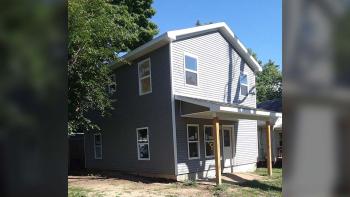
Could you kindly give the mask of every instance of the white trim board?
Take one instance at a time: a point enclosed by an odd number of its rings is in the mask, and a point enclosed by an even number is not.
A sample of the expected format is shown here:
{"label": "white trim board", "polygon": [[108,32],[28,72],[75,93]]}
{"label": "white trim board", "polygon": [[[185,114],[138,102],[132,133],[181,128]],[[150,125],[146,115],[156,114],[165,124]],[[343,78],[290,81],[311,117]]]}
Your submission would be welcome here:
{"label": "white trim board", "polygon": [[[94,136],[94,159],[98,160],[102,160],[103,156],[103,154],[102,147],[103,149],[102,140],[102,134],[100,133],[95,133]],[[101,153],[101,157],[96,157],[96,141],[95,136],[98,136],[99,134],[101,143],[99,146],[100,146]]]}
{"label": "white trim board", "polygon": [[[186,124],[186,128],[187,134],[186,139],[187,137],[187,142],[188,156],[188,160],[200,159],[200,137],[199,124]],[[191,143],[197,143],[198,157],[190,157],[189,146],[190,142],[188,138],[188,127],[190,126],[197,127],[198,136],[198,140],[196,141],[191,141]]]}
{"label": "white trim board", "polygon": [[[121,57],[123,60],[130,61],[134,60],[143,55],[174,41],[181,38],[194,36],[192,34],[200,34],[213,31],[217,31],[221,32],[224,37],[232,44],[235,49],[249,66],[252,68],[255,73],[262,71],[262,68],[256,60],[249,53],[247,49],[241,42],[224,21],[217,23],[195,27],[177,30],[171,31],[166,32],[141,46]],[[124,65],[120,62],[111,66],[112,68],[116,68]]]}
{"label": "white trim board", "polygon": [[[137,142],[136,144],[137,146],[137,154],[138,160],[150,160],[151,156],[150,145],[150,139],[149,135],[150,137],[149,127],[139,127],[141,128],[136,128],[136,136],[137,140],[136,138]],[[148,146],[148,158],[140,158],[139,145],[140,144],[147,144]],[[139,143],[138,136],[138,132],[139,130],[143,130],[146,129],[147,131],[147,143]]]}
{"label": "white trim board", "polygon": [[[149,58],[147,58],[143,60],[138,62],[138,80],[139,92],[139,96],[141,96],[152,93],[152,71],[151,73],[152,68],[151,63],[151,59]],[[148,61],[149,63],[149,75],[148,75],[141,77],[140,76],[140,65],[145,62]],[[149,77],[150,79],[150,90],[146,92],[141,92],[141,80],[142,80]]]}

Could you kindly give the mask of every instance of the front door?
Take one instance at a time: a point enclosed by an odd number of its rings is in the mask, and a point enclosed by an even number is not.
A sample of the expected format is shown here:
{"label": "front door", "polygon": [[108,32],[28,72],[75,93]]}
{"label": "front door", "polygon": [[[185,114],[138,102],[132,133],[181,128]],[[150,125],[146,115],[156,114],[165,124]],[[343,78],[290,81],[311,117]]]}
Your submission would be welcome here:
{"label": "front door", "polygon": [[233,167],[233,132],[232,127],[227,126],[223,126],[222,128],[223,134],[223,160],[222,164],[223,163],[222,167]]}

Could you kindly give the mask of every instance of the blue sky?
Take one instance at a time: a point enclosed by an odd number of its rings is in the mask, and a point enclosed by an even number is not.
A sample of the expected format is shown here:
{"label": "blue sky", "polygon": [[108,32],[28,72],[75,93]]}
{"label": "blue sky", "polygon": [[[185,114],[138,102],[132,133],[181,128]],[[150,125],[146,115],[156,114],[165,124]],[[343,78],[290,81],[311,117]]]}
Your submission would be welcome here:
{"label": "blue sky", "polygon": [[276,0],[204,0],[154,0],[153,6],[156,10],[156,14],[152,19],[158,26],[161,33],[171,30],[193,27],[198,19],[203,23],[210,22],[226,22],[228,25],[246,47],[251,48],[257,53],[259,59],[265,63],[270,59],[274,61],[279,65],[282,65],[282,0]]}

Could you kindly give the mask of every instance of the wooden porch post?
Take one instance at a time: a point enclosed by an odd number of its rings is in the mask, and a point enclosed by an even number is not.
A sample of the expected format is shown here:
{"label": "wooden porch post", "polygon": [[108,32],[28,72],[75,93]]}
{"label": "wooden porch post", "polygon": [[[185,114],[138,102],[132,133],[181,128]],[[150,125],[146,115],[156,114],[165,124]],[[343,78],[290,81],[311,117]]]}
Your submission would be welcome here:
{"label": "wooden porch post", "polygon": [[267,150],[267,163],[268,175],[271,176],[272,176],[272,159],[271,142],[271,126],[270,121],[266,121],[266,138],[267,144],[266,142]]}
{"label": "wooden porch post", "polygon": [[216,117],[215,116],[213,120],[214,136],[214,149],[215,161],[216,179],[216,184],[219,185],[222,183],[221,176],[221,161],[220,146],[220,142],[219,125],[219,119]]}

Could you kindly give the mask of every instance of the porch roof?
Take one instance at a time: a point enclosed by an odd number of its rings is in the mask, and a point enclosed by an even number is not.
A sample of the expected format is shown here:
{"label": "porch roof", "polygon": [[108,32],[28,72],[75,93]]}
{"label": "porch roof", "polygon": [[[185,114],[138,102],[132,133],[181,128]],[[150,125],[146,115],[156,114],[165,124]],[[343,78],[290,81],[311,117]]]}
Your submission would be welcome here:
{"label": "porch roof", "polygon": [[178,95],[175,95],[175,100],[177,100],[188,103],[201,106],[206,108],[208,110],[200,111],[196,111],[192,113],[187,113],[181,114],[181,117],[197,118],[210,119],[217,117],[221,120],[232,120],[243,119],[258,120],[271,121],[273,124],[278,118],[282,117],[282,113],[271,111],[260,109],[248,107],[236,104],[227,103],[223,102],[210,101],[208,100],[190,97]]}

